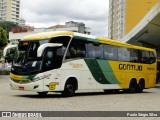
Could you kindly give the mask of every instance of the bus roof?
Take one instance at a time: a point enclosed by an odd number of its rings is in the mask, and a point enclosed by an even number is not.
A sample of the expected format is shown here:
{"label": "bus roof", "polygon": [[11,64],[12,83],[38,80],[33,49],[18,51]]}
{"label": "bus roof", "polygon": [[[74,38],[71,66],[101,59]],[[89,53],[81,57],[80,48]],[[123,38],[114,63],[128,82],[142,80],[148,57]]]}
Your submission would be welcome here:
{"label": "bus roof", "polygon": [[52,38],[58,36],[69,36],[77,38],[84,40],[98,43],[109,44],[119,46],[130,48],[145,50],[155,52],[155,50],[153,49],[143,47],[137,46],[130,44],[125,43],[114,40],[108,39],[109,38],[98,37],[90,35],[89,35],[78,33],[67,31],[55,31],[51,32],[44,32],[31,35],[23,37],[22,40],[28,40],[26,41],[35,40],[40,40]]}

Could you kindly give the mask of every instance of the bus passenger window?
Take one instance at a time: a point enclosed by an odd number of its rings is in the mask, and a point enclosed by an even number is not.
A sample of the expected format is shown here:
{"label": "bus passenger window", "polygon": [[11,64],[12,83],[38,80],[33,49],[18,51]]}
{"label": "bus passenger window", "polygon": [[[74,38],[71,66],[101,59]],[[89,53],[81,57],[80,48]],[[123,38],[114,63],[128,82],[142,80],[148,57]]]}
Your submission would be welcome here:
{"label": "bus passenger window", "polygon": [[156,62],[156,58],[154,53],[152,52],[150,52],[149,64],[155,63]]}
{"label": "bus passenger window", "polygon": [[89,43],[88,46],[88,57],[91,58],[99,59],[103,59],[103,45],[102,44],[98,45],[97,45],[93,43]]}
{"label": "bus passenger window", "polygon": [[118,47],[118,60],[123,61],[130,61],[130,51],[126,48],[122,47]]}
{"label": "bus passenger window", "polygon": [[73,47],[71,47],[70,50],[70,54],[71,58],[75,58],[77,55],[77,50]]}
{"label": "bus passenger window", "polygon": [[81,41],[77,39],[73,39],[68,50],[66,55],[66,59],[77,58],[85,58],[86,54],[86,46],[84,41]]}
{"label": "bus passenger window", "polygon": [[133,62],[138,62],[138,50],[134,49],[129,49],[130,51],[130,61]]}
{"label": "bus passenger window", "polygon": [[118,50],[116,46],[108,45],[104,45],[104,59],[107,60],[117,60],[118,58],[117,57],[118,55],[117,54]]}
{"label": "bus passenger window", "polygon": [[142,56],[141,60],[142,58],[142,63],[148,63],[149,61],[149,51],[142,51]]}

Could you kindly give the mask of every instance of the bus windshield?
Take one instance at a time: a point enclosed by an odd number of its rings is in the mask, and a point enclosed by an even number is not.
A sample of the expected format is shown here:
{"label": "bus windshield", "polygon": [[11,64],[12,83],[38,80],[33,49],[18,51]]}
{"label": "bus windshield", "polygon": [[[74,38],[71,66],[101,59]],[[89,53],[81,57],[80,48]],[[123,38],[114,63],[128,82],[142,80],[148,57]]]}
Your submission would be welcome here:
{"label": "bus windshield", "polygon": [[[13,58],[13,63],[11,71],[13,74],[22,75],[36,74],[42,72],[53,69],[58,68],[61,66],[64,54],[69,42],[71,38],[70,37],[62,36],[58,36],[60,37],[55,37],[50,39],[38,40],[31,41],[33,40],[27,41],[20,41],[18,45],[18,56],[15,55],[14,60]],[[59,43],[63,45],[62,46],[52,47],[47,47],[41,57],[37,57],[37,51],[40,46],[46,43],[51,43],[55,44]]]}
{"label": "bus windshield", "polygon": [[15,73],[23,75],[28,74],[39,72],[42,62],[42,57],[37,58],[37,50],[39,46],[43,44],[48,42],[50,40],[38,40],[36,41],[20,41],[18,47],[18,56],[15,56],[13,62],[12,72]]}

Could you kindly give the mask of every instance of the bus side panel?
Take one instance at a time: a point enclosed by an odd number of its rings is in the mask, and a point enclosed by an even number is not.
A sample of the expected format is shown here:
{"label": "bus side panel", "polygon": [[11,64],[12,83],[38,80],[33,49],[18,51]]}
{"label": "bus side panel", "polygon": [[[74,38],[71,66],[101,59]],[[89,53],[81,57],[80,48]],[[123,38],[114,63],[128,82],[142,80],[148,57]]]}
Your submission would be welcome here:
{"label": "bus side panel", "polygon": [[124,64],[122,63],[124,62],[116,61],[108,61],[109,65],[110,64],[112,71],[115,75],[116,78],[119,82],[119,84],[117,84],[121,90],[122,89],[128,88],[128,82],[127,84],[128,80],[127,82],[127,76],[126,71],[122,70],[120,65]]}
{"label": "bus side panel", "polygon": [[150,88],[155,87],[156,81],[156,79],[155,74],[150,74],[149,77],[149,86],[148,87]]}
{"label": "bus side panel", "polygon": [[87,63],[88,68],[92,75],[94,79],[94,81],[97,83],[95,83],[97,87],[96,89],[119,89],[121,88],[117,85],[121,83],[120,82],[116,77],[114,72],[107,60],[90,59],[85,59],[86,65]]}
{"label": "bus side panel", "polygon": [[147,65],[146,71],[148,72],[146,73],[148,76],[148,85],[145,87],[148,88],[155,87],[156,81],[156,76],[157,72],[156,67],[157,69],[156,64],[156,63],[152,64]]}
{"label": "bus side panel", "polygon": [[65,84],[67,80],[71,78],[75,78],[77,80],[78,84],[78,90],[85,89],[86,89],[93,85],[94,84],[90,84],[89,80],[86,79],[87,75],[90,79],[91,76],[90,75],[92,74],[88,73],[88,70],[86,64],[83,59],[73,59],[75,60],[71,60],[66,62],[62,64],[61,70],[62,70],[61,82],[62,86],[61,84],[61,89],[64,90]]}
{"label": "bus side panel", "polygon": [[[116,77],[121,83],[122,84],[119,84],[120,87],[124,89],[130,88],[129,87],[129,86],[131,79],[136,79],[138,85],[140,79],[144,79],[145,81],[145,88],[155,87],[153,86],[155,86],[156,70],[156,66],[155,62],[154,64],[143,64],[127,62],[121,62],[113,61],[109,61],[110,64],[114,72]],[[124,78],[122,77],[123,75],[124,77]]]}
{"label": "bus side panel", "polygon": [[67,79],[72,78],[76,78],[78,82],[78,90],[90,90],[115,89],[120,89],[119,85],[118,87],[119,82],[115,77],[114,73],[113,72],[110,68],[106,60],[87,59],[86,59],[83,59],[79,60],[74,60],[64,63],[61,69],[62,69],[62,81],[63,79],[62,86],[62,90],[64,87]]}
{"label": "bus side panel", "polygon": [[57,69],[59,70],[55,69],[54,70],[50,70],[46,72],[44,72],[43,87],[44,91],[61,91],[61,70]]}

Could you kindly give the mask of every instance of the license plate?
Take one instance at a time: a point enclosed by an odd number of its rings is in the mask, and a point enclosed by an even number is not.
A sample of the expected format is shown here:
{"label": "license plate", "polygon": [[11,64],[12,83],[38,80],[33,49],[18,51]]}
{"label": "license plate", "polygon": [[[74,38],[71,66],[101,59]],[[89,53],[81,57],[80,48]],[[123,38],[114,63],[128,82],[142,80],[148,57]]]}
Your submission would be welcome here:
{"label": "license plate", "polygon": [[19,90],[24,90],[24,87],[19,87]]}

